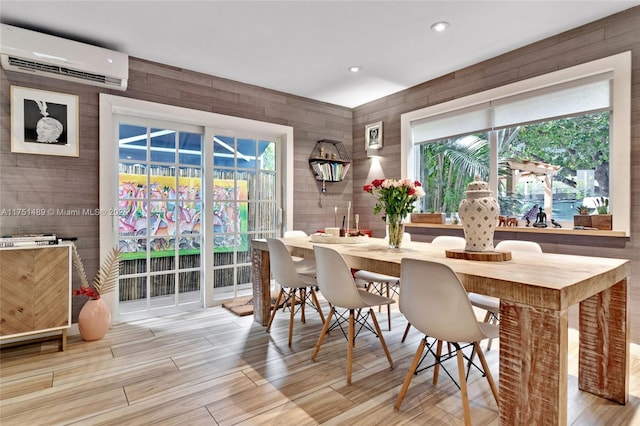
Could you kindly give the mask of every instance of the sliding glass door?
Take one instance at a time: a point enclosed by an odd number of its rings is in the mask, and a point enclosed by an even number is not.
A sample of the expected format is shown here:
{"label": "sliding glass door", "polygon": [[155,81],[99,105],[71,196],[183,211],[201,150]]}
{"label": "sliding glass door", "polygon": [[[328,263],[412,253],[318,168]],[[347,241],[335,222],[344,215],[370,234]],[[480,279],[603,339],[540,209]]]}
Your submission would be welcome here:
{"label": "sliding glass door", "polygon": [[216,134],[212,139],[213,157],[210,161],[213,172],[213,202],[209,205],[213,213],[213,224],[211,228],[213,239],[213,282],[215,299],[224,299],[251,292],[251,270],[250,239],[263,238],[277,235],[278,223],[276,214],[277,210],[276,173],[276,143],[258,138],[237,137],[229,134]]}
{"label": "sliding glass door", "polygon": [[[135,319],[204,307],[204,279],[212,281],[210,287],[215,301],[251,293],[251,268],[250,239],[276,236],[279,230],[276,163],[277,142],[259,137],[240,137],[230,134],[219,134],[213,129],[122,116],[118,124],[118,223],[116,239],[123,254],[119,286],[119,318]],[[204,273],[207,258],[212,258],[210,270]]]}
{"label": "sliding glass door", "polygon": [[202,282],[200,248],[201,244],[202,186],[202,156],[203,134],[201,129],[165,123],[155,123],[126,118],[119,125],[118,170],[118,245],[123,252],[119,286],[119,311],[121,315],[145,315],[152,310],[161,313],[174,311],[178,307],[183,310],[202,306]]}
{"label": "sliding glass door", "polygon": [[252,292],[250,243],[252,239],[281,235],[283,227],[291,228],[293,217],[292,186],[283,183],[293,181],[293,127],[108,95],[100,94],[100,207],[105,211],[115,211],[115,216],[100,216],[100,252],[103,257],[117,244],[123,252],[118,291],[106,299],[116,321],[125,321],[218,305],[224,300]]}

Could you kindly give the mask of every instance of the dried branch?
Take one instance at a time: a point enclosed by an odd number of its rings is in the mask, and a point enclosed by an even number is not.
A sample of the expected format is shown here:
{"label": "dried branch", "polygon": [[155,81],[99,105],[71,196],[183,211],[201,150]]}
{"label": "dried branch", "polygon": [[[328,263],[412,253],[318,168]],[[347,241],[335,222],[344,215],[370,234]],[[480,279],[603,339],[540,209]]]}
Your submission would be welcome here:
{"label": "dried branch", "polygon": [[121,253],[118,247],[113,247],[102,263],[92,283],[97,292],[102,295],[114,290],[118,280],[120,259]]}
{"label": "dried branch", "polygon": [[73,263],[79,275],[82,287],[89,287],[88,281],[82,260],[76,248],[75,244],[72,244],[72,253]]}
{"label": "dried branch", "polygon": [[[120,260],[121,253],[118,247],[113,247],[107,255],[101,265],[91,285],[100,296],[115,289],[118,280]],[[82,287],[90,288],[82,260],[74,243],[72,246],[73,263],[79,275]]]}

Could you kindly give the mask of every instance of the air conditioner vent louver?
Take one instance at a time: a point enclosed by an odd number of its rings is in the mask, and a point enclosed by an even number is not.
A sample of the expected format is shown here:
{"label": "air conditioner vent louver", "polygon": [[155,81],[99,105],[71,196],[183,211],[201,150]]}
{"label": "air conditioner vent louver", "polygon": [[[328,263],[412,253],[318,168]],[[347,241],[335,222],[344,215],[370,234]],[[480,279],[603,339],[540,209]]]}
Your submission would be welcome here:
{"label": "air conditioner vent louver", "polygon": [[119,81],[115,81],[114,79],[109,79],[103,75],[93,74],[62,67],[30,61],[18,58],[9,57],[9,63],[14,66],[27,70],[50,72],[55,74],[66,75],[85,80],[88,80],[103,83],[119,85]]}

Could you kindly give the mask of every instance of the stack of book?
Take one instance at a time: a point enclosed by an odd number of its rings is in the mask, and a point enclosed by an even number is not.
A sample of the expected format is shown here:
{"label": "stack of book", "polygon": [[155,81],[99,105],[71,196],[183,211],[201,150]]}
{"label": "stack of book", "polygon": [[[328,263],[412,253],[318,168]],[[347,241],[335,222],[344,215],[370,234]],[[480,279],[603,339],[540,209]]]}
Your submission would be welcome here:
{"label": "stack of book", "polygon": [[19,247],[34,247],[39,246],[54,245],[58,243],[58,238],[52,234],[26,234],[24,235],[7,235],[0,237],[0,248]]}

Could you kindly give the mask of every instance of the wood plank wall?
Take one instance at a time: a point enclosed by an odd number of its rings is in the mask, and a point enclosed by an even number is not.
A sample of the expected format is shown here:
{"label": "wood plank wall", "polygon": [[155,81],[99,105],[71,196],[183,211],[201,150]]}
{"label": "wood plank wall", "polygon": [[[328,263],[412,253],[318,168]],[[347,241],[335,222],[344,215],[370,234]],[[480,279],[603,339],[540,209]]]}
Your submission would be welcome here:
{"label": "wood plank wall", "polygon": [[[344,182],[327,184],[327,192],[323,194],[308,165],[308,158],[317,140],[326,138],[343,141],[348,151],[351,152],[352,114],[351,109],[324,103],[237,82],[130,57],[130,73],[129,86],[126,92],[110,91],[85,85],[0,70],[0,209],[95,209],[99,207],[99,92],[121,96],[291,126],[294,128],[294,147],[295,177],[294,198],[295,210],[294,227],[310,232],[320,226],[333,226],[333,207],[351,198],[352,185],[350,174]],[[80,158],[10,153],[10,89],[12,85],[79,95],[80,132]],[[89,275],[93,276],[99,264],[99,216],[68,216],[48,214],[44,216],[0,216],[0,234],[53,232],[57,235],[78,237],[77,245]],[[80,301],[74,300],[74,323],[77,318]],[[74,288],[80,285],[74,275]]]}
{"label": "wood plank wall", "polygon": [[[578,237],[574,238],[567,237],[561,241],[542,240],[543,250],[552,252],[625,258],[631,259],[631,293],[630,319],[632,340],[640,343],[640,7],[636,7],[474,65],[356,108],[353,115],[353,159],[354,210],[361,216],[361,226],[373,229],[374,236],[384,236],[384,225],[378,216],[373,216],[374,197],[361,191],[362,186],[375,178],[400,178],[400,115],[404,113],[465,96],[525,79],[626,51],[632,52],[631,183],[631,238],[621,247],[612,247],[597,238]],[[379,162],[367,158],[364,149],[364,125],[380,120],[384,123],[384,145]],[[627,172],[614,170],[613,173]]]}
{"label": "wood plank wall", "polygon": [[[98,208],[98,96],[99,92],[288,125],[294,127],[294,228],[309,232],[332,224],[334,205],[345,211],[348,200],[353,200],[353,211],[361,215],[361,228],[372,227],[375,237],[384,235],[383,222],[372,214],[374,199],[361,191],[362,186],[375,177],[400,177],[400,114],[509,83],[629,50],[633,52],[631,180],[632,184],[632,222],[631,237],[624,248],[598,247],[598,239],[588,240],[591,245],[575,245],[571,241],[543,243],[544,251],[629,258],[632,262],[630,322],[634,341],[640,342],[640,244],[640,86],[640,6],[631,9],[427,82],[352,110],[287,94],[130,57],[130,85],[126,92],[108,91],[83,85],[0,70],[0,209],[23,208]],[[10,153],[10,85],[15,85],[74,94],[80,96],[80,158],[74,158]],[[35,217],[0,216],[0,234],[23,232],[53,232],[59,235],[79,236],[78,244],[89,274],[95,273],[98,261],[98,217]],[[324,138],[342,140],[352,155],[353,165],[345,182],[327,184],[327,192],[322,194],[308,167],[307,159],[316,141]],[[379,164],[367,158],[364,148],[364,125],[380,120],[384,121],[384,146]],[[74,321],[80,308],[74,304]]]}

